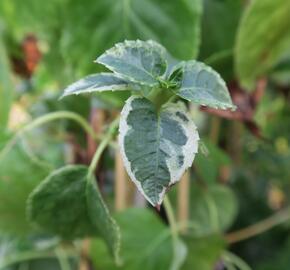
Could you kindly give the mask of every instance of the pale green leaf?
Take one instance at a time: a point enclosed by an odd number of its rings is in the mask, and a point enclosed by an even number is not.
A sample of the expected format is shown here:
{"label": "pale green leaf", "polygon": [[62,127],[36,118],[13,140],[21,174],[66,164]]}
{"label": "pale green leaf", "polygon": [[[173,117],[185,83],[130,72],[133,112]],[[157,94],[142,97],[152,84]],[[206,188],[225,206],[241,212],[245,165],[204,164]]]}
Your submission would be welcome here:
{"label": "pale green leaf", "polygon": [[80,165],[69,165],[55,171],[46,178],[31,194],[27,203],[27,210],[29,218],[31,221],[47,231],[61,236],[65,239],[73,239],[88,236],[100,236],[104,239],[112,253],[118,258],[120,237],[118,227],[110,215],[108,210],[102,199],[94,178],[88,180],[88,167]]}
{"label": "pale green leaf", "polygon": [[[31,158],[21,143],[19,142],[6,154],[0,158],[0,230],[5,233],[13,235],[25,235],[30,233],[32,229],[26,218],[25,204],[28,197],[31,192],[39,183],[49,173],[49,169],[36,160]],[[3,140],[7,142],[9,140]],[[1,148],[1,142],[0,144],[0,150]]]}
{"label": "pale green leaf", "polygon": [[6,50],[5,49],[1,32],[1,28],[0,30],[0,129],[4,129],[8,123],[9,118],[9,114],[13,96],[13,88],[10,70],[9,62]]}
{"label": "pale green leaf", "polygon": [[189,101],[196,103],[200,105],[223,109],[235,109],[235,107],[232,103],[227,87],[224,81],[217,72],[208,66],[200,62],[199,62],[193,60],[191,61],[182,62],[176,66],[171,75],[170,79],[178,84],[176,92],[177,95]]}
{"label": "pale green leaf", "polygon": [[222,254],[225,244],[223,237],[219,235],[211,235],[203,237],[186,236],[185,241],[186,245],[187,243],[189,256],[187,257],[184,264],[181,268],[181,270],[191,270],[195,269],[202,270],[211,270],[215,269],[216,264],[221,258]]}
{"label": "pale green leaf", "polygon": [[193,160],[198,148],[198,143],[199,137],[195,125],[186,112],[185,107],[181,102],[176,104],[169,104],[163,107],[158,114],[153,104],[147,99],[137,96],[132,96],[127,101],[121,113],[119,143],[123,159],[128,173],[139,190],[150,203],[155,206],[161,204],[166,191],[170,186],[179,181],[185,170],[192,165]]}
{"label": "pale green leaf", "polygon": [[66,96],[76,94],[90,93],[94,92],[113,91],[118,90],[120,91],[125,90],[129,90],[130,88],[129,82],[119,77],[112,73],[101,73],[97,74],[93,74],[86,77],[68,86],[64,91],[63,97],[64,96]]}
{"label": "pale green leaf", "polygon": [[191,188],[190,203],[190,221],[193,225],[195,230],[200,234],[206,234],[210,233],[221,232],[227,229],[232,223],[237,213],[238,207],[236,198],[233,192],[228,187],[221,185],[211,185],[206,189],[202,188],[196,184],[193,184]]}
{"label": "pale green leaf", "polygon": [[133,82],[147,85],[151,86],[158,85],[158,77],[162,76],[165,72],[167,67],[166,58],[166,50],[162,46],[157,43],[153,41],[142,41],[139,40],[135,41],[125,41],[125,42],[116,44],[114,47],[108,50],[95,61],[104,65],[109,69],[123,77]]}
{"label": "pale green leaf", "polygon": [[255,82],[258,78],[266,75],[270,68],[278,62],[285,51],[290,49],[290,26],[289,22],[290,6],[290,1],[280,0],[256,0],[251,1],[241,21],[236,44],[235,57],[235,64],[237,73],[243,85],[250,90],[254,90]]}

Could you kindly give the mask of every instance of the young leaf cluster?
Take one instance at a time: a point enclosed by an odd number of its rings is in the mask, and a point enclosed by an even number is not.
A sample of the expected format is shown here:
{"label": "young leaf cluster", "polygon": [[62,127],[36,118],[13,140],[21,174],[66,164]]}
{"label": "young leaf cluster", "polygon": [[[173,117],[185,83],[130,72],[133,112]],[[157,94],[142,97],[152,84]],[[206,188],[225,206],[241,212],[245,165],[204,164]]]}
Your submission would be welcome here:
{"label": "young leaf cluster", "polygon": [[103,65],[111,71],[88,76],[74,83],[65,89],[63,96],[85,93],[108,91],[120,91],[129,90],[133,94],[126,102],[121,113],[119,132],[119,144],[125,166],[129,175],[145,198],[154,206],[160,205],[168,188],[179,180],[186,169],[191,166],[198,149],[199,136],[196,127],[188,113],[186,106],[182,102],[174,103],[173,99],[180,98],[193,103],[218,109],[235,109],[225,83],[218,73],[208,66],[195,60],[185,61],[178,61],[168,54],[165,48],[152,40],[146,41],[137,40],[119,43],[97,58],[96,62]]}

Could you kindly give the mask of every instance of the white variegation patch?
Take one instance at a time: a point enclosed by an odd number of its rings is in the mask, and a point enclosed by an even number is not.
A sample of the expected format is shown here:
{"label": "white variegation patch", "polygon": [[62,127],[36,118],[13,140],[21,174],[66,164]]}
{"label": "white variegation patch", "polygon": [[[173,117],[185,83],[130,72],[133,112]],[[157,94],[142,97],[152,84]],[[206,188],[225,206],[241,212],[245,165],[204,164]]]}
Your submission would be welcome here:
{"label": "white variegation patch", "polygon": [[[168,116],[179,124],[179,128],[182,128],[186,137],[186,144],[182,146],[182,155],[184,158],[182,166],[180,166],[178,156],[176,149],[180,150],[181,146],[174,146],[171,141],[161,137],[160,144],[160,148],[170,155],[165,160],[169,171],[170,177],[168,185],[163,187],[161,192],[159,192],[158,197],[159,198],[157,203],[152,201],[150,197],[145,193],[140,182],[136,177],[137,171],[133,171],[129,160],[126,154],[125,143],[125,138],[132,128],[127,121],[129,115],[132,110],[132,102],[136,99],[143,99],[139,96],[131,96],[127,101],[121,113],[121,116],[119,130],[119,144],[121,153],[125,167],[130,177],[144,197],[154,206],[161,204],[167,190],[170,186],[179,181],[186,169],[191,166],[198,149],[199,136],[195,125],[188,114],[183,103],[172,104],[162,109],[162,114]],[[176,115],[177,112],[183,115],[182,119]]]}
{"label": "white variegation patch", "polygon": [[[172,119],[178,122],[183,129],[186,135],[187,139],[186,145],[182,147],[182,151],[184,158],[184,163],[182,167],[179,167],[176,155],[173,154],[168,160],[167,158],[167,163],[170,173],[171,177],[170,181],[170,185],[172,185],[179,181],[183,174],[184,174],[185,170],[192,166],[193,161],[195,157],[195,155],[198,151],[198,147],[199,135],[196,127],[194,123],[191,119],[186,110],[185,103],[179,102],[173,106],[169,106],[168,108],[164,109],[171,114]],[[188,122],[182,121],[177,115],[176,117],[176,112],[180,112],[184,114],[188,120]]]}

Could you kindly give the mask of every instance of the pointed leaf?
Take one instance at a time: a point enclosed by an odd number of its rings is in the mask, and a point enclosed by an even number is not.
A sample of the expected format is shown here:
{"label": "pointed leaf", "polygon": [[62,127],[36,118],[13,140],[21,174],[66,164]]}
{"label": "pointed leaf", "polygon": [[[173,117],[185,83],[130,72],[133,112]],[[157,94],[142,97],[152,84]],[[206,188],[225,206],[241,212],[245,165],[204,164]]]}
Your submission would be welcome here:
{"label": "pointed leaf", "polygon": [[66,96],[76,94],[88,93],[95,92],[112,91],[119,90],[126,90],[130,89],[129,82],[116,76],[115,74],[111,73],[101,73],[97,74],[93,74],[86,77],[68,86],[64,91],[63,97]]}
{"label": "pointed leaf", "polygon": [[166,60],[166,50],[162,46],[157,43],[153,41],[142,41],[139,40],[135,41],[125,41],[125,42],[116,44],[114,47],[108,50],[95,61],[104,65],[109,69],[127,79],[131,81],[151,86],[159,84],[157,78],[165,73],[167,65]]}
{"label": "pointed leaf", "polygon": [[227,87],[224,81],[217,72],[208,66],[200,62],[192,60],[193,61],[188,61],[178,64],[171,74],[170,79],[180,84],[176,91],[177,95],[187,100],[198,104],[215,108],[227,109],[229,108],[234,109],[235,107],[232,103]]}
{"label": "pointed leaf", "polygon": [[167,189],[172,185],[178,181],[188,167],[192,165],[193,160],[198,148],[198,142],[199,138],[195,125],[187,114],[182,103],[172,104],[162,108],[158,115],[151,101],[138,96],[132,96],[127,101],[121,113],[119,142],[123,159],[128,173],[140,191],[153,206],[160,205]]}
{"label": "pointed leaf", "polygon": [[100,235],[106,242],[111,252],[117,259],[119,251],[119,243],[120,239],[118,227],[110,215],[108,210],[103,201],[94,179],[88,179],[88,168],[85,166],[70,165],[55,171],[51,174],[33,191],[28,200],[27,207],[29,219],[48,231],[59,235],[66,239],[73,239],[81,237]]}

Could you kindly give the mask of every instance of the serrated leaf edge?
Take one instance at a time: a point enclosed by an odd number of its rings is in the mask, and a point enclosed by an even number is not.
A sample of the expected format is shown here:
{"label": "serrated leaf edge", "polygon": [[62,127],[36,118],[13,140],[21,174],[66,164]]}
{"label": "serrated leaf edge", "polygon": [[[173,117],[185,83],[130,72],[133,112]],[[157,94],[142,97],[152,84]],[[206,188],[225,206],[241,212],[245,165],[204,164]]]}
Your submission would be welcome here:
{"label": "serrated leaf edge", "polygon": [[113,47],[107,50],[93,62],[98,63],[112,71],[118,76],[122,78],[130,81],[130,82],[139,84],[152,87],[157,86],[159,83],[157,79],[152,76],[148,71],[144,70],[144,72],[151,76],[155,81],[156,79],[156,83],[152,83],[152,84],[139,81],[129,76],[120,73],[110,66],[102,62],[101,58],[105,56],[111,54],[111,50],[116,48],[120,48],[123,49],[124,47],[124,43],[127,47],[133,45],[138,47],[141,48],[147,47],[148,49],[152,49],[148,45],[152,46],[153,45],[159,48],[164,60],[166,63],[166,67],[165,72],[163,75],[163,77],[166,73],[168,63],[167,60],[167,55],[166,57],[167,51],[162,45],[152,40],[143,41],[138,39],[136,40],[126,40],[123,42],[116,43]]}
{"label": "serrated leaf edge", "polygon": [[[186,144],[182,150],[185,158],[183,166],[180,168],[178,173],[173,172],[171,166],[168,167],[170,174],[170,181],[168,187],[164,187],[161,193],[159,193],[159,199],[157,205],[161,205],[166,192],[167,188],[179,181],[186,169],[187,169],[192,165],[195,155],[198,151],[198,146],[199,136],[195,125],[191,119],[190,119],[192,126],[185,130],[187,138],[191,138],[193,139],[188,139]],[[119,134],[118,138],[120,151],[124,164],[131,179],[137,187],[137,188],[146,199],[151,205],[156,206],[151,200],[144,192],[140,182],[136,178],[132,170],[130,161],[128,159],[125,153],[124,143],[126,135],[131,128],[127,123],[127,118],[129,114],[132,109],[131,104],[133,100],[138,98],[142,98],[144,97],[135,95],[126,100],[126,105],[129,106],[124,106],[122,112],[121,110],[121,115],[119,127]],[[179,102],[178,106],[184,111],[185,106]],[[188,155],[189,149],[193,149],[194,155]],[[179,122],[182,121],[176,117],[173,119]],[[166,159],[166,165],[170,160],[171,159]]]}

